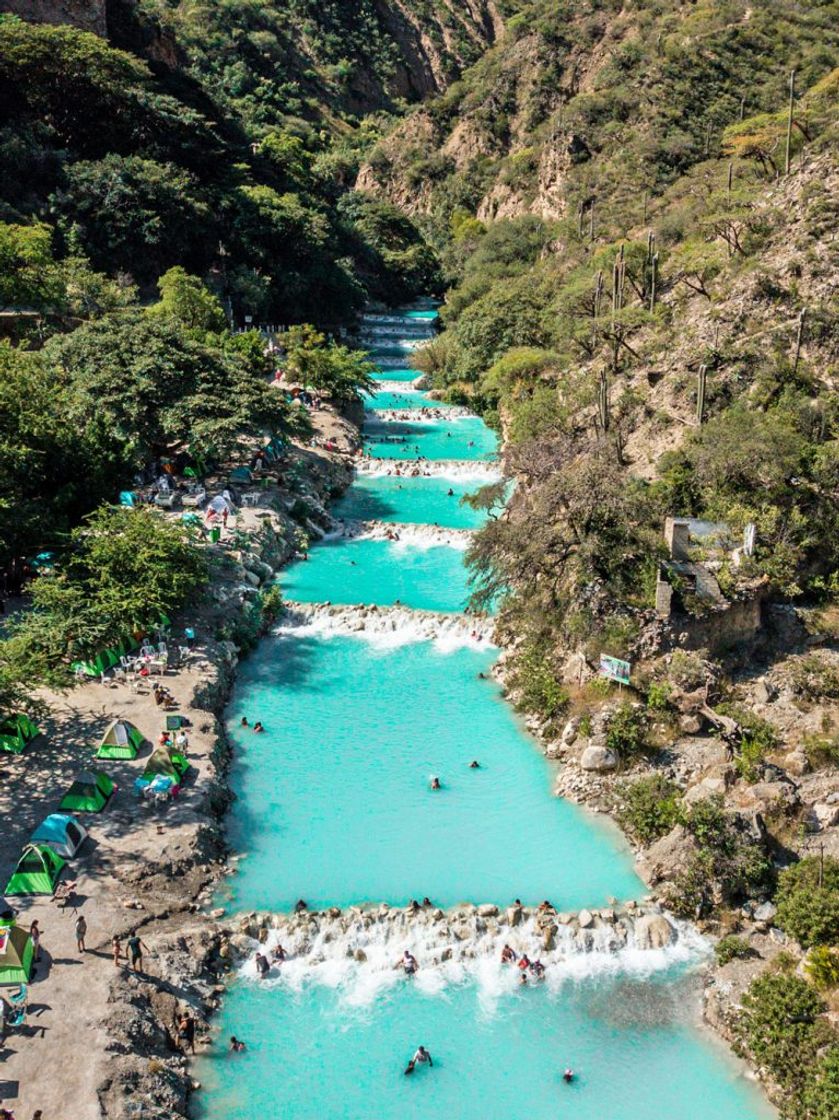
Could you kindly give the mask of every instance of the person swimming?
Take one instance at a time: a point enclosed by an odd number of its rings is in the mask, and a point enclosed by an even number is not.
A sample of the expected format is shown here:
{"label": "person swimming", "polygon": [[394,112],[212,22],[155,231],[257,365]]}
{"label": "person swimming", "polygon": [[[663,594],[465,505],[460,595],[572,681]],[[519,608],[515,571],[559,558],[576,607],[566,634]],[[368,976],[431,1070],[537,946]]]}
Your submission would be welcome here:
{"label": "person swimming", "polygon": [[302,898],[297,901],[295,908],[295,912],[298,913],[305,912],[308,908],[307,904]]}
{"label": "person swimming", "polygon": [[270,971],[270,965],[266,957],[261,953],[257,953],[255,957],[255,963],[258,975],[260,979],[264,978]]}
{"label": "person swimming", "polygon": [[244,1042],[236,1038],[236,1036],[230,1036],[229,1045],[230,1052],[241,1052],[245,1050],[246,1046]]}
{"label": "person swimming", "polygon": [[541,961],[538,960],[530,962],[530,972],[537,980],[542,981],[545,977],[545,967]]}
{"label": "person swimming", "polygon": [[264,730],[263,724],[258,720],[253,726],[253,731],[256,733],[262,733]]}
{"label": "person swimming", "polygon": [[287,954],[281,944],[274,945],[272,952],[272,959],[276,962],[281,963],[287,959]]}
{"label": "person swimming", "polygon": [[469,768],[473,769],[477,769],[480,768],[480,763],[476,760],[472,760],[469,765]]}
{"label": "person swimming", "polygon": [[513,963],[517,960],[517,956],[514,950],[507,944],[505,944],[502,949],[501,956],[501,963],[504,964]]}
{"label": "person swimming", "polygon": [[249,726],[249,722],[247,718],[243,716],[241,720],[240,726],[244,728]]}
{"label": "person swimming", "polygon": [[439,779],[437,776],[433,776],[431,780],[430,787],[433,790],[440,790],[442,787]]}
{"label": "person swimming", "polygon": [[418,969],[418,963],[415,957],[411,954],[409,950],[405,949],[403,953],[403,957],[401,962],[401,966],[404,970],[407,976],[413,975]]}
{"label": "person swimming", "polygon": [[570,1084],[573,1080],[575,1075],[571,1068],[566,1068],[563,1074],[563,1080],[566,1084]]}

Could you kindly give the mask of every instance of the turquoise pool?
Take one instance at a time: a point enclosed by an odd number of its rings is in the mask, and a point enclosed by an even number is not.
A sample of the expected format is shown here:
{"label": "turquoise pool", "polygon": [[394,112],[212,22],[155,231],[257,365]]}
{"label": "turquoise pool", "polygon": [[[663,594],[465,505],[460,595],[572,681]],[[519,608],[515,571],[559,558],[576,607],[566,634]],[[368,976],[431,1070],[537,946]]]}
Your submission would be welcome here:
{"label": "turquoise pool", "polygon": [[[400,382],[411,382],[422,376],[421,371],[409,368],[383,368],[372,374],[374,380],[380,380]],[[376,354],[372,354],[372,358],[375,362]]]}
{"label": "turquoise pool", "polygon": [[368,412],[362,435],[366,453],[381,458],[414,459],[418,458],[456,460],[485,460],[494,458],[497,452],[497,436],[479,418],[458,416],[450,419],[403,421],[384,421],[374,412]]}
{"label": "turquoise pool", "polygon": [[478,528],[485,521],[485,514],[460,503],[463,497],[476,491],[481,484],[473,480],[464,481],[443,476],[420,478],[359,475],[345,495],[334,507],[335,516],[349,519],[416,523],[468,529]]}
{"label": "turquoise pool", "polygon": [[[696,1009],[696,993],[676,976],[669,984],[624,979],[566,986],[555,994],[541,989],[518,992],[499,1001],[488,1000],[480,988],[468,983],[433,995],[406,981],[370,1004],[349,1002],[340,989],[318,988],[296,993],[244,984],[235,989],[225,1003],[223,1032],[246,1039],[248,1052],[204,1060],[199,1072],[211,1095],[198,1115],[204,1120],[260,1120],[280,1116],[295,1120],[551,1120],[564,1117],[587,1120],[766,1120],[773,1115],[735,1064],[686,1025],[687,1011]],[[404,1065],[420,1042],[429,1048],[435,1065],[404,1077]],[[560,1077],[569,1064],[579,1077],[568,1087]]]}
{"label": "turquoise pool", "polygon": [[375,539],[357,538],[350,540],[330,540],[312,545],[308,561],[295,562],[282,573],[280,584],[285,598],[305,602],[330,602],[346,604],[368,603],[389,607],[399,602],[404,606],[435,611],[460,611],[466,606],[469,593],[463,550],[446,546],[427,547]]}
{"label": "turquoise pool", "polygon": [[[235,849],[249,853],[230,883],[237,907],[287,909],[301,896],[314,906],[383,900],[396,904],[427,895],[444,907],[463,900],[537,902],[546,897],[566,909],[642,894],[628,847],[606,822],[550,795],[551,769],[501,697],[496,683],[478,677],[489,672],[495,652],[464,648],[446,654],[427,642],[409,642],[397,648],[354,637],[300,637],[291,635],[269,641],[243,667],[228,718],[236,749],[232,780],[238,799],[230,825]],[[238,728],[242,715],[266,724],[262,736]],[[428,780],[436,773],[446,788],[431,792]],[[472,758],[482,763],[479,771],[468,768]]]}

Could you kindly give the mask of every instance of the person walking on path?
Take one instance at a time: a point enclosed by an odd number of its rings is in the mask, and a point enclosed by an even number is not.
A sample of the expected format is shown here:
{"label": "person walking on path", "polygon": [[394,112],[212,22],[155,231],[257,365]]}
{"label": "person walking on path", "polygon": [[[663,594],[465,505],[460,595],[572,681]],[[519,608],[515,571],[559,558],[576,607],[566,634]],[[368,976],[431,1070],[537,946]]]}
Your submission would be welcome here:
{"label": "person walking on path", "polygon": [[79,914],[76,920],[75,927],[75,934],[79,953],[82,954],[86,952],[85,941],[87,930],[87,924],[83,914]]}
{"label": "person walking on path", "polygon": [[134,930],[127,940],[128,959],[135,973],[143,970],[143,950],[149,951],[147,947]]}
{"label": "person walking on path", "polygon": [[122,960],[122,950],[121,939],[119,935],[114,935],[112,939],[112,946],[113,960],[115,967],[119,968]]}

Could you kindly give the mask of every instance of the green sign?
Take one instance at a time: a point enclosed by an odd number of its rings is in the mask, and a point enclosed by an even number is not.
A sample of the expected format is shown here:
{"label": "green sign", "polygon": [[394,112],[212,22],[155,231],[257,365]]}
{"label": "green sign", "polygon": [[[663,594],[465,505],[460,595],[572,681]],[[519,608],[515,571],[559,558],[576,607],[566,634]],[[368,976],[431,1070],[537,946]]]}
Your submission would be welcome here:
{"label": "green sign", "polygon": [[600,655],[600,674],[608,679],[613,680],[619,683],[628,685],[630,681],[631,666],[629,662],[620,659],[605,655]]}

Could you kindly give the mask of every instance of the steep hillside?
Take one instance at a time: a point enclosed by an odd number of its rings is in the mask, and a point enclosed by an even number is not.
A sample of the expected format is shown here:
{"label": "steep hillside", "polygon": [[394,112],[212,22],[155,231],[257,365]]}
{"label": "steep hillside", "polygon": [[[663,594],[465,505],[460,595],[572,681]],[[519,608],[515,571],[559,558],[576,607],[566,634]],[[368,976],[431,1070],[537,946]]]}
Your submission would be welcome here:
{"label": "steep hillside", "polygon": [[362,188],[382,193],[414,213],[433,214],[445,222],[454,206],[464,206],[482,220],[528,213],[551,219],[576,216],[581,203],[588,213],[593,202],[595,227],[605,236],[622,234],[644,220],[644,204],[693,163],[718,153],[723,129],[738,118],[783,107],[789,70],[796,68],[801,88],[806,88],[831,68],[839,36],[835,3],[799,5],[783,0],[754,5],[741,0],[698,4],[669,0],[653,5],[642,2],[555,3],[533,0],[509,21],[502,39],[440,99],[415,111],[378,147],[359,177]]}

